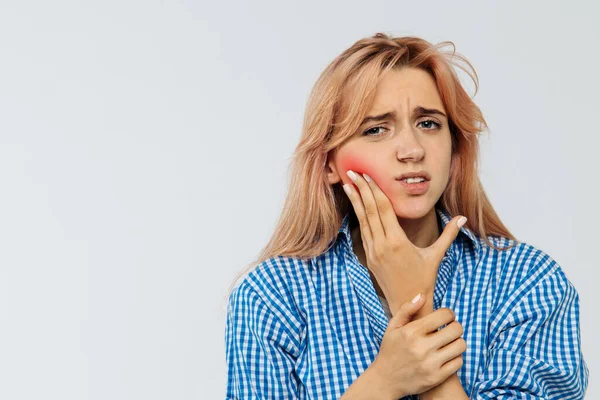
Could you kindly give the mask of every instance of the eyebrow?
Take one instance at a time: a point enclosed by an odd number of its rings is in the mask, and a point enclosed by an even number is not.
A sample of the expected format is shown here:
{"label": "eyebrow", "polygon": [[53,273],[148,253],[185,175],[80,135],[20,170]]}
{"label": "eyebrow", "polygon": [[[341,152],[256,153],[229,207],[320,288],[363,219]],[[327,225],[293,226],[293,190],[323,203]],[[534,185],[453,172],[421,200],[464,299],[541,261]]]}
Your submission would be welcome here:
{"label": "eyebrow", "polygon": [[[436,109],[431,108],[427,108],[420,106],[413,108],[413,119],[417,115],[439,115],[445,117],[447,116],[441,111]],[[362,121],[361,126],[371,121],[378,121],[395,118],[396,114],[395,110],[390,112],[387,112],[383,114],[372,116],[368,116]]]}

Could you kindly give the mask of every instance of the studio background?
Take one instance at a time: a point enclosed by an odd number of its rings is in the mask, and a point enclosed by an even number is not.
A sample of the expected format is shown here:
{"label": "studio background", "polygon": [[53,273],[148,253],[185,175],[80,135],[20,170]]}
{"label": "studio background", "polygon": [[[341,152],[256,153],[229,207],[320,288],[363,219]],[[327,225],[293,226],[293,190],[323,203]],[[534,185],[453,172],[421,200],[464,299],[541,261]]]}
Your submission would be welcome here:
{"label": "studio background", "polygon": [[[481,138],[481,180],[500,218],[517,238],[544,250],[559,263],[580,294],[583,352],[591,374],[586,398],[600,398],[600,387],[593,382],[600,360],[596,339],[599,295],[598,233],[599,107],[598,4],[584,1],[422,2],[394,1],[237,1],[233,2],[128,0],[84,2],[60,0],[27,2],[3,1],[0,8],[0,399],[224,399],[226,380],[224,335],[226,290],[233,279],[268,241],[283,203],[291,156],[300,134],[305,104],[317,76],[334,57],[359,39],[380,32],[420,36],[433,43],[448,40],[475,66],[481,86],[474,98],[491,128]],[[474,94],[473,83],[459,70],[468,92]]]}

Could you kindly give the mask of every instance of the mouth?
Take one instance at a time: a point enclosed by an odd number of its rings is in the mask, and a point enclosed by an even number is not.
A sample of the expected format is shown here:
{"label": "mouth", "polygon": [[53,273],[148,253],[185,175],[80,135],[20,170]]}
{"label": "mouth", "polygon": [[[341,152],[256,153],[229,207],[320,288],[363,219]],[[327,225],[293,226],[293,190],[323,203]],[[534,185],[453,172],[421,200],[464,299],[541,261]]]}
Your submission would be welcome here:
{"label": "mouth", "polygon": [[416,195],[425,193],[429,188],[429,180],[422,178],[407,178],[403,179],[397,179],[403,189],[409,194],[414,194]]}
{"label": "mouth", "polygon": [[417,176],[415,177],[408,177],[401,179],[397,178],[397,180],[408,184],[416,184],[424,182],[427,182],[431,179],[427,179],[427,177],[423,176]]}
{"label": "mouth", "polygon": [[424,181],[430,181],[431,177],[429,173],[424,170],[420,170],[422,171],[417,171],[404,173],[400,175],[395,178],[396,180],[403,181],[406,183],[416,183]]}

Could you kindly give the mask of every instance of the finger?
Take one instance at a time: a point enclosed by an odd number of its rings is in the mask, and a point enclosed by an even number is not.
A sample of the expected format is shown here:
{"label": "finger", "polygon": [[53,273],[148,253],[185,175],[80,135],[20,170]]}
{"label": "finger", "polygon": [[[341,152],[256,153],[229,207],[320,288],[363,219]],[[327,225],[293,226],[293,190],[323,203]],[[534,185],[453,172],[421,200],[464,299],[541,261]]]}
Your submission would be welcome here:
{"label": "finger", "polygon": [[438,328],[444,325],[451,323],[455,318],[455,314],[451,309],[447,308],[439,308],[430,314],[417,320],[414,322],[419,322],[420,328],[424,333],[429,333],[437,331]]}
{"label": "finger", "polygon": [[440,365],[445,363],[457,357],[462,355],[467,349],[466,342],[461,336],[447,345],[443,347],[437,351],[436,356],[439,361]]}
{"label": "finger", "polygon": [[462,224],[466,223],[466,217],[460,216],[456,216],[447,224],[444,230],[436,242],[429,247],[429,251],[430,249],[441,262],[446,252],[452,243],[456,238],[459,232],[462,225],[459,225],[458,222],[463,218]]}
{"label": "finger", "polygon": [[403,326],[409,323],[414,315],[422,308],[425,303],[424,298],[426,297],[419,293],[410,301],[407,301],[401,304],[399,308],[392,313],[392,317],[388,325],[391,329],[398,328]]}
{"label": "finger", "polygon": [[348,183],[343,185],[343,187],[350,200],[353,207],[356,215],[359,222],[359,226],[361,234],[361,237],[365,251],[366,253],[369,247],[372,242],[372,236],[369,224],[366,218],[363,203],[360,194],[353,185]]}
{"label": "finger", "polygon": [[439,349],[445,346],[454,341],[458,338],[463,334],[463,327],[459,322],[455,320],[442,329],[434,332],[429,337],[431,341],[432,347],[435,349]]}
{"label": "finger", "polygon": [[349,170],[347,174],[357,186],[364,206],[364,218],[368,221],[371,231],[373,241],[379,241],[386,237],[384,232],[376,202],[369,184],[361,174],[354,171]]}
{"label": "finger", "polygon": [[440,372],[442,376],[443,380],[445,380],[452,375],[461,368],[463,364],[463,360],[462,356],[459,356],[447,362],[440,368]]}
{"label": "finger", "polygon": [[406,234],[398,222],[398,220],[390,200],[373,179],[367,179],[368,175],[364,174],[369,186],[370,186],[372,192],[379,211],[380,218],[383,228],[386,237],[392,240],[408,240]]}

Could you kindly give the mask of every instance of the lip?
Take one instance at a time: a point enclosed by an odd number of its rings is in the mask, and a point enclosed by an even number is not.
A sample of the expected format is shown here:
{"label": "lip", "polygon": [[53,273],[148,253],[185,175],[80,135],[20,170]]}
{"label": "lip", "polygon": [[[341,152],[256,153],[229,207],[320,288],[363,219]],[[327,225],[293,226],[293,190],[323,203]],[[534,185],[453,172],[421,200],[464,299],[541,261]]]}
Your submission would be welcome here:
{"label": "lip", "polygon": [[430,175],[427,171],[422,170],[420,171],[408,172],[400,175],[395,178],[397,180],[401,180],[406,178],[417,177],[421,177],[425,178],[426,182],[431,180],[431,176]]}
{"label": "lip", "polygon": [[429,188],[429,181],[427,180],[424,181],[419,183],[407,183],[401,180],[398,180],[398,181],[407,193],[416,195],[426,193]]}

